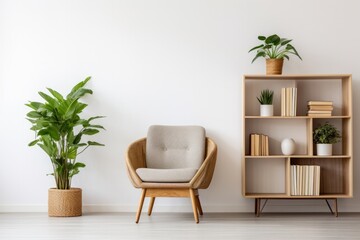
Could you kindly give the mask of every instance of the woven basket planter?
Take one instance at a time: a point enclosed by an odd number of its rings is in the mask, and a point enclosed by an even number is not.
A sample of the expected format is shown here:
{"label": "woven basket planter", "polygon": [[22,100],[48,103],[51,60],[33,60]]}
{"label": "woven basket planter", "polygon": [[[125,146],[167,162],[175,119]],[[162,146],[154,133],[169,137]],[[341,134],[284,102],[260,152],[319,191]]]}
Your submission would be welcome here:
{"label": "woven basket planter", "polygon": [[282,73],[283,63],[283,59],[266,59],[266,74],[269,75],[281,75]]}
{"label": "woven basket planter", "polygon": [[82,189],[78,188],[72,188],[68,190],[63,190],[52,188],[48,190],[48,215],[54,217],[73,217],[82,215]]}

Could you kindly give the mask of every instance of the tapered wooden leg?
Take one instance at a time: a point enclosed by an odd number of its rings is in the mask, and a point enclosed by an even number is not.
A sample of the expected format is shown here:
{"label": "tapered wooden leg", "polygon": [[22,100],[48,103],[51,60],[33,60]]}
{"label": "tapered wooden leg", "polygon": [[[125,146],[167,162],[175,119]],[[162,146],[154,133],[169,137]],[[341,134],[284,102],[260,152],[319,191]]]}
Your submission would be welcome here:
{"label": "tapered wooden leg", "polygon": [[194,190],[193,189],[189,189],[191,200],[193,209],[194,217],[196,223],[199,223],[199,219],[197,210],[196,197],[194,193]]}
{"label": "tapered wooden leg", "polygon": [[199,195],[196,195],[196,198],[197,208],[200,215],[203,215],[202,207],[200,202]]}
{"label": "tapered wooden leg", "polygon": [[151,197],[150,200],[148,211],[148,215],[150,216],[152,212],[153,207],[155,199],[155,197]]}
{"label": "tapered wooden leg", "polygon": [[142,189],[142,192],[139,204],[138,210],[136,216],[136,223],[140,222],[139,221],[142,210],[143,205],[146,193],[146,189]]}

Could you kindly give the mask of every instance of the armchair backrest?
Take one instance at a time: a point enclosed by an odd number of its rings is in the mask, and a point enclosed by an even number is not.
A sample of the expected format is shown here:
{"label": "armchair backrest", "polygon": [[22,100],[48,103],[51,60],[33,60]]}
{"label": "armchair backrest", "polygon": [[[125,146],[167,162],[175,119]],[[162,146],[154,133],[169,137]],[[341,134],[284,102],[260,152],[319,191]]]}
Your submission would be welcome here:
{"label": "armchair backrest", "polygon": [[205,128],[198,126],[167,126],[155,125],[149,127],[146,143],[146,163],[148,168],[164,169],[185,168],[199,168],[204,160],[205,152]]}

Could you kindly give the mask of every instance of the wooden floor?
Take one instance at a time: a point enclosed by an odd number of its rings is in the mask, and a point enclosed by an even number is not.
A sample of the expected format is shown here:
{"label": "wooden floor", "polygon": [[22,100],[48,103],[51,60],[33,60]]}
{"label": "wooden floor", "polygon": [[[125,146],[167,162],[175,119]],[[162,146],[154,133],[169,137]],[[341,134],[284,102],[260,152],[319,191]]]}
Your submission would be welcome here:
{"label": "wooden floor", "polygon": [[44,213],[0,213],[0,240],[25,239],[47,239],[51,240],[62,239],[98,239],[102,240],[113,239],[170,239],[204,239],[208,240],[213,239],[235,239],[239,240],[248,239],[277,239],[337,239],[360,239],[360,213],[352,214],[341,213],[338,218],[326,213],[306,214],[290,213],[282,214],[275,214],[265,213],[259,218],[247,213],[206,213],[200,219],[200,223],[195,225],[192,213],[155,213],[150,217],[143,213],[139,224],[134,223],[136,213],[96,213],[86,214],[82,217],[68,218],[50,218]]}

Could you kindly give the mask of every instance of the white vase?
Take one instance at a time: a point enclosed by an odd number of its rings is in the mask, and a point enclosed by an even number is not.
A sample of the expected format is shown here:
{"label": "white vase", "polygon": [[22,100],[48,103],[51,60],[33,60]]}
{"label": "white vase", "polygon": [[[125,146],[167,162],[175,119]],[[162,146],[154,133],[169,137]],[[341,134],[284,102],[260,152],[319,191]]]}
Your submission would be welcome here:
{"label": "white vase", "polygon": [[273,116],[273,105],[260,105],[260,116]]}
{"label": "white vase", "polygon": [[331,156],[332,154],[332,144],[317,144],[317,155],[322,156]]}
{"label": "white vase", "polygon": [[286,155],[290,155],[294,154],[296,147],[295,141],[291,138],[287,138],[283,140],[282,139],[281,145],[281,149],[283,154]]}

